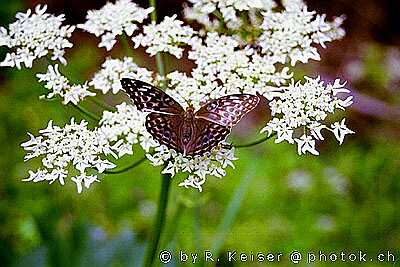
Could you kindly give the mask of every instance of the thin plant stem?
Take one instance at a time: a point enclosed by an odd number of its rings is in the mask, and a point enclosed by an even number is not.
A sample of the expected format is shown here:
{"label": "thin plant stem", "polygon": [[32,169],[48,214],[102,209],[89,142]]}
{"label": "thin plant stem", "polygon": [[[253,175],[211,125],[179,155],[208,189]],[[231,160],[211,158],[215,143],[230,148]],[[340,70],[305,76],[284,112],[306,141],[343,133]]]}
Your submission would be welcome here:
{"label": "thin plant stem", "polygon": [[111,111],[115,111],[115,108],[110,106],[107,104],[103,102],[96,98],[92,97],[88,99],[90,100],[90,101],[94,103],[98,106],[106,110]]}
{"label": "thin plant stem", "polygon": [[162,55],[161,53],[157,53],[156,56],[156,63],[159,75],[164,79],[165,77],[165,67],[163,62]]}
{"label": "thin plant stem", "polygon": [[71,106],[72,106],[79,111],[89,118],[97,122],[101,121],[100,120],[100,118],[95,114],[78,105],[74,104],[71,104]]}
{"label": "thin plant stem", "polygon": [[[162,54],[160,52],[156,54],[156,62],[158,73],[158,74],[164,78],[165,76],[165,68],[164,63],[162,58]],[[154,10],[151,14],[151,19],[153,22],[157,22],[156,4],[156,1],[154,0],[149,0],[149,4],[154,8]]]}
{"label": "thin plant stem", "polygon": [[276,133],[275,133],[271,135],[270,135],[255,141],[245,144],[239,144],[237,145],[233,144],[232,146],[236,148],[245,148],[254,146],[264,142],[268,140],[276,135]]}
{"label": "thin plant stem", "polygon": [[170,186],[171,178],[170,174],[161,174],[161,189],[157,211],[150,239],[147,245],[145,253],[145,256],[142,267],[150,267],[153,265],[155,258],[157,258],[156,254],[158,249],[160,239],[164,224],[165,224],[166,212],[168,200],[168,195]]}
{"label": "thin plant stem", "polygon": [[147,159],[144,155],[144,157],[138,160],[129,166],[123,168],[118,170],[106,170],[102,173],[107,174],[117,174],[125,172],[131,169],[136,167],[145,161]]}
{"label": "thin plant stem", "polygon": [[150,15],[152,21],[157,22],[156,4],[156,0],[149,0],[149,2],[150,6],[154,8],[153,12]]}
{"label": "thin plant stem", "polygon": [[[153,265],[159,245],[159,243],[163,227],[165,223],[166,217],[166,212],[168,200],[168,196],[170,185],[171,179],[171,175],[167,174],[161,174],[161,189],[157,211],[156,216],[152,230],[152,233],[146,248],[143,264],[143,267],[150,267]],[[159,76],[165,77],[164,66],[160,53],[157,53],[156,58],[157,67]],[[153,12],[151,14],[151,20],[155,22],[157,21],[156,4],[155,0],[149,0],[149,4],[154,8]]]}
{"label": "thin plant stem", "polygon": [[120,41],[122,45],[123,49],[128,56],[131,57],[133,56],[133,51],[130,46],[128,38],[129,37],[125,34],[124,34],[120,36]]}

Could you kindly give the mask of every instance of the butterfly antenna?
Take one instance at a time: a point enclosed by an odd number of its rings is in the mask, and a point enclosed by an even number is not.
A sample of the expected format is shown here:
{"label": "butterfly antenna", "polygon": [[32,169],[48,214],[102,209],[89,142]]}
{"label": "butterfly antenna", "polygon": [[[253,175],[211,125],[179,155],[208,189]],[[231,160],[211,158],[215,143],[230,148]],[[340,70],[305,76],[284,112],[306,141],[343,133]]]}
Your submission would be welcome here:
{"label": "butterfly antenna", "polygon": [[184,98],[185,101],[188,106],[189,107],[193,107],[193,104],[188,100]]}

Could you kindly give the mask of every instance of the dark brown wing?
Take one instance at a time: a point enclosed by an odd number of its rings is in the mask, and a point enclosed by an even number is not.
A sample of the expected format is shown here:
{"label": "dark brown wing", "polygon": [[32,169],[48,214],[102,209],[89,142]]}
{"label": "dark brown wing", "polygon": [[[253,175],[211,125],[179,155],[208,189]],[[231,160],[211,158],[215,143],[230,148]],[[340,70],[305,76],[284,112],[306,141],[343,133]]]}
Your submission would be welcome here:
{"label": "dark brown wing", "polygon": [[121,82],[122,87],[133,101],[136,106],[139,110],[155,112],[169,114],[183,114],[184,110],[175,100],[160,89],[147,83],[137,80],[133,79],[123,78]]}
{"label": "dark brown wing", "polygon": [[259,97],[254,95],[246,94],[235,94],[226,96],[210,101],[198,110],[195,114],[195,118],[202,118],[209,121],[223,126],[232,127],[238,123],[242,117],[252,110],[258,105],[259,101]]}
{"label": "dark brown wing", "polygon": [[179,152],[183,153],[183,149],[180,144],[181,144],[180,139],[178,135],[178,130],[181,124],[181,117],[179,116],[161,113],[151,113],[147,115],[145,125],[147,130],[156,140],[165,145],[169,148],[171,148]]}
{"label": "dark brown wing", "polygon": [[195,155],[202,155],[205,153],[210,151],[222,141],[224,141],[229,134],[230,134],[231,128],[229,127],[214,123],[204,119],[200,118],[194,120],[195,128],[196,129],[194,134],[193,139],[184,149],[186,155],[194,156]]}

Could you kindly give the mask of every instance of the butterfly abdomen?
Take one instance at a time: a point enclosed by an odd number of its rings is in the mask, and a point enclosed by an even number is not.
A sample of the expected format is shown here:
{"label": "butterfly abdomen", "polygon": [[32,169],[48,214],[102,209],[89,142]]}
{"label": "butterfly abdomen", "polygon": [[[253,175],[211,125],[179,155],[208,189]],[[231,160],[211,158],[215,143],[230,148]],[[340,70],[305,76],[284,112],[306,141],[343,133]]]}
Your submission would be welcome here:
{"label": "butterfly abdomen", "polygon": [[191,141],[192,137],[192,135],[194,131],[192,123],[188,121],[184,121],[184,122],[181,128],[181,140],[183,145],[185,146]]}

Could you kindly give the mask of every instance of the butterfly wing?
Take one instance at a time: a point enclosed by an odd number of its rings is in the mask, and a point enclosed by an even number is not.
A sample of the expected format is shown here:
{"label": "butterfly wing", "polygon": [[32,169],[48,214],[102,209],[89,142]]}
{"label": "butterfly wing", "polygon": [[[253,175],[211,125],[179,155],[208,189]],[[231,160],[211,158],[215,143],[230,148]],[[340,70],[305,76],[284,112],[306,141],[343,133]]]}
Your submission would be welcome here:
{"label": "butterfly wing", "polygon": [[222,126],[232,127],[238,123],[242,117],[252,110],[258,105],[259,101],[259,97],[255,95],[245,94],[235,94],[226,96],[210,101],[202,107],[195,113],[195,117],[204,119]]}
{"label": "butterfly wing", "polygon": [[195,128],[195,132],[193,136],[193,140],[184,148],[185,154],[190,156],[197,155],[202,155],[207,152],[211,151],[211,149],[218,145],[222,141],[224,141],[231,131],[231,127],[223,126],[201,118],[194,120]]}
{"label": "butterfly wing", "polygon": [[178,115],[183,114],[184,110],[175,100],[160,89],[147,83],[137,80],[133,79],[123,78],[121,82],[122,87],[133,101],[136,106],[139,110],[155,112],[160,113],[170,114],[174,114]]}
{"label": "butterfly wing", "polygon": [[181,122],[181,117],[179,116],[161,113],[149,113],[146,118],[145,125],[148,132],[157,140],[162,144],[179,152],[183,153],[183,150],[180,144],[180,140],[177,129],[179,129]]}

